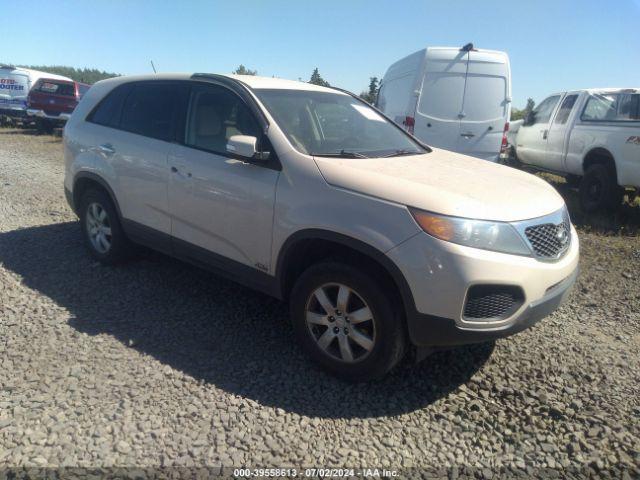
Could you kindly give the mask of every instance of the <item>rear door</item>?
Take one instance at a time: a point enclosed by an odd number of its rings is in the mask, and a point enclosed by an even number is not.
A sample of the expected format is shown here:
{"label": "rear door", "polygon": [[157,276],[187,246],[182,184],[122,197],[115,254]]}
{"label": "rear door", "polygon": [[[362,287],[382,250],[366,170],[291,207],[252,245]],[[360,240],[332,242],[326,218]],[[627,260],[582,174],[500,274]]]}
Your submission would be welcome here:
{"label": "rear door", "polygon": [[19,71],[14,71],[10,69],[0,69],[0,109],[7,110],[26,110],[27,96],[30,88],[28,75],[25,73],[19,73]]}
{"label": "rear door", "polygon": [[506,55],[492,52],[470,51],[463,100],[458,147],[459,152],[487,160],[496,161],[499,156],[504,128],[508,118],[510,95],[510,77],[508,59]]}
{"label": "rear door", "polygon": [[548,131],[546,150],[546,154],[540,165],[551,170],[561,171],[565,171],[564,165],[571,127],[575,115],[574,110],[579,94],[577,93],[570,93],[564,96],[554,116]]}
{"label": "rear door", "polygon": [[414,133],[417,138],[430,145],[448,150],[458,151],[460,140],[460,126],[465,86],[465,79],[467,67],[467,52],[448,49],[435,49],[429,48],[427,52],[426,65],[415,116],[415,122]]}
{"label": "rear door", "polygon": [[516,152],[519,160],[524,163],[539,166],[545,166],[546,147],[550,120],[563,94],[557,94],[546,98],[537,106],[534,109],[519,129],[516,141],[517,145]]}

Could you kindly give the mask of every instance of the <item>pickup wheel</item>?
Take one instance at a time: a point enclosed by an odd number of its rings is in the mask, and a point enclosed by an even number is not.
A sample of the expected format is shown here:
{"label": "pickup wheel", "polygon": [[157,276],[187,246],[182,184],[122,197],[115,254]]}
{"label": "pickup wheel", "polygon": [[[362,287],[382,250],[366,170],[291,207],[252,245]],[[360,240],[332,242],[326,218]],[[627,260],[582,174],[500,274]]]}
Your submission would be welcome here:
{"label": "pickup wheel", "polygon": [[587,213],[592,213],[601,210],[611,210],[616,208],[622,201],[621,189],[617,184],[615,173],[613,169],[604,164],[598,163],[588,167],[580,183],[579,190],[580,203],[583,211]]}
{"label": "pickup wheel", "polygon": [[299,342],[311,358],[332,374],[350,381],[365,381],[381,377],[399,362],[405,352],[405,338],[402,320],[388,292],[370,276],[353,266],[336,262],[314,264],[302,274],[294,286],[290,298],[290,305],[293,327]]}
{"label": "pickup wheel", "polygon": [[91,188],[81,196],[79,215],[84,242],[91,255],[102,264],[111,265],[121,262],[128,258],[131,251],[131,245],[121,226],[116,209],[111,199],[104,191]]}

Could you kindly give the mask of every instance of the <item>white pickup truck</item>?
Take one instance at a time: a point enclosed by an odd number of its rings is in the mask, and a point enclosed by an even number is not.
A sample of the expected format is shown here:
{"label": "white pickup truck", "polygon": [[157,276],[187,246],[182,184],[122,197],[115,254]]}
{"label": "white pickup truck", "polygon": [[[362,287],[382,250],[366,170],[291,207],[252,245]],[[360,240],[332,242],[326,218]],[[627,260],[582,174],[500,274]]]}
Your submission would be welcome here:
{"label": "white pickup truck", "polygon": [[546,98],[526,117],[517,134],[515,151],[518,162],[528,169],[551,172],[565,177],[570,184],[578,186],[581,205],[584,211],[591,212],[601,209],[614,208],[620,204],[625,188],[634,188],[637,194],[640,187],[640,88],[609,88],[572,91],[557,93]]}

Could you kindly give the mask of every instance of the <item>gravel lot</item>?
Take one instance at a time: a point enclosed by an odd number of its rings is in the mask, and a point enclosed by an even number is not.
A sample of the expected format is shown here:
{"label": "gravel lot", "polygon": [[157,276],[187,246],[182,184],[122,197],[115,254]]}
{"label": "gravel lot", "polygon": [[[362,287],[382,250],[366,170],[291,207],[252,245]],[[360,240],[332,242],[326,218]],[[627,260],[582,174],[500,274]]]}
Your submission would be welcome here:
{"label": "gravel lot", "polygon": [[319,372],[293,344],[285,304],[161,255],[147,252],[129,265],[110,269],[94,263],[83,250],[77,219],[65,203],[62,186],[63,164],[61,139],[0,128],[0,467],[39,466],[111,467],[116,466],[304,467],[399,468],[407,477],[425,469],[433,475],[453,478],[457,473],[489,477],[500,468],[519,469],[525,476],[558,475],[628,478],[640,476],[640,284],[640,237],[605,235],[581,227],[582,254],[580,279],[568,303],[532,330],[498,342],[437,353],[418,365],[407,362],[379,383],[348,385]]}

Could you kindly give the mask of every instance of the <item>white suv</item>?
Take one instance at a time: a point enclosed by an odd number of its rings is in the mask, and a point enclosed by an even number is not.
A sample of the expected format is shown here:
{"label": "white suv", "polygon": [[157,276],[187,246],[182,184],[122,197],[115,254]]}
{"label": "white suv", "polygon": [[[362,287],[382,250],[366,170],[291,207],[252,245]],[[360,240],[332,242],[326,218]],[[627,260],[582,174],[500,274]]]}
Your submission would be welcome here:
{"label": "white suv", "polygon": [[579,253],[578,239],[562,199],[546,182],[524,172],[423,145],[375,109],[347,92],[298,82],[248,76],[165,74],[111,79],[96,83],[82,100],[65,127],[66,198],[79,217],[83,235],[91,255],[108,265],[125,259],[133,241],[219,272],[231,279],[289,301],[293,327],[303,348],[324,367],[344,378],[359,380],[381,376],[395,365],[412,344],[420,357],[432,349],[505,337],[529,327],[558,307],[576,279]]}

